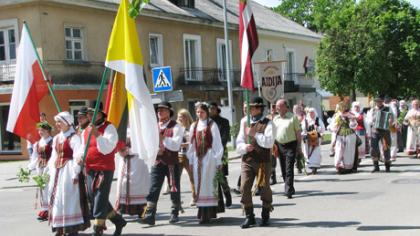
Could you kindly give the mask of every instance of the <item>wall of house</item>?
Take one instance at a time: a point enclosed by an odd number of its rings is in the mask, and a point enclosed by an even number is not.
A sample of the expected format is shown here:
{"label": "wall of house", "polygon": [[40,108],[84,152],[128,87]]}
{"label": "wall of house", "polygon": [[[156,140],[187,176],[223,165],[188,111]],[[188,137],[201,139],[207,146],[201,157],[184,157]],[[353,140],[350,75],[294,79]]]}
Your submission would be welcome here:
{"label": "wall of house", "polygon": [[[76,90],[54,90],[57,99],[62,111],[69,111],[69,100],[96,100],[98,94],[98,90],[83,90],[83,94]],[[46,113],[47,121],[54,126],[54,116],[58,113],[54,103],[50,95],[49,94],[41,100],[39,105],[40,111]],[[26,143],[27,143],[25,139],[21,139],[21,143],[22,151],[20,155],[8,155],[0,154],[0,160],[22,160],[28,158],[28,153],[26,147]],[[11,96],[10,94],[0,94],[0,104],[4,105],[6,104],[10,104]],[[105,105],[105,97],[103,97],[102,101]],[[57,130],[53,131],[53,135],[57,133]],[[106,90],[104,92],[106,95]]]}
{"label": "wall of house", "polygon": [[291,50],[295,52],[295,73],[305,73],[303,66],[305,57],[307,56],[311,59],[315,59],[316,54],[317,42],[313,42],[301,40],[278,37],[268,35],[260,34],[259,37],[259,46],[253,57],[253,63],[257,62],[266,61],[266,51],[270,49],[272,50],[272,61],[287,60],[287,51]]}

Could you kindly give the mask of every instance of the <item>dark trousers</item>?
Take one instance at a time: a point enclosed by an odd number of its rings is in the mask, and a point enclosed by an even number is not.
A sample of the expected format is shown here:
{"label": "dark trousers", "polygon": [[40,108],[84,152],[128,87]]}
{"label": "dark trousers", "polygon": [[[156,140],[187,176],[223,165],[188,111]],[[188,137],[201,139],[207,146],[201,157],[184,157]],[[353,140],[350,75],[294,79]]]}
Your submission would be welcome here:
{"label": "dark trousers", "polygon": [[408,126],[404,125],[402,125],[400,132],[399,130],[397,135],[398,147],[399,151],[403,152],[406,145],[407,138],[407,134]]}
{"label": "dark trousers", "polygon": [[373,161],[378,161],[380,157],[379,142],[383,141],[382,142],[383,150],[385,161],[385,162],[389,162],[390,160],[390,156],[391,140],[390,131],[382,130],[377,130],[377,132],[376,133],[372,133],[371,142],[371,152],[370,150],[371,156]]}
{"label": "dark trousers", "polygon": [[223,192],[229,192],[230,190],[229,184],[226,175],[227,177],[229,173],[228,168],[228,152],[226,147],[224,147],[224,153],[222,159],[222,171],[224,180],[223,184],[220,184],[221,188],[222,188]]}
{"label": "dark trousers", "polygon": [[[242,160],[241,169],[241,194],[242,192],[241,202],[244,209],[253,207],[252,196],[252,188],[254,181],[257,177],[261,163],[254,161],[246,162]],[[263,162],[265,172],[264,173],[265,180],[265,184],[260,190],[260,196],[264,207],[271,209],[272,199],[272,191],[270,187],[269,182],[271,171],[271,162]]]}
{"label": "dark trousers", "polygon": [[288,143],[282,144],[278,144],[279,150],[279,156],[280,164],[282,175],[285,185],[285,194],[288,195],[292,195],[295,193],[294,184],[294,165],[296,157],[297,145],[297,141],[293,141]]}
{"label": "dark trousers", "polygon": [[109,196],[112,182],[113,178],[113,171],[98,171],[90,170],[87,174],[87,182],[88,196],[91,207],[91,214],[94,219],[106,220],[109,214],[113,212],[113,208],[109,200]]}
{"label": "dark trousers", "polygon": [[[167,177],[170,178],[170,175],[168,165],[161,163],[153,166],[151,170],[151,184],[148,196],[146,197],[147,201],[152,203],[157,204],[162,186],[166,176]],[[179,164],[174,164],[174,171],[173,176],[174,174],[175,183],[177,191],[175,192],[171,192],[170,195],[172,203],[172,211],[177,214],[179,210],[180,206],[180,177]]]}

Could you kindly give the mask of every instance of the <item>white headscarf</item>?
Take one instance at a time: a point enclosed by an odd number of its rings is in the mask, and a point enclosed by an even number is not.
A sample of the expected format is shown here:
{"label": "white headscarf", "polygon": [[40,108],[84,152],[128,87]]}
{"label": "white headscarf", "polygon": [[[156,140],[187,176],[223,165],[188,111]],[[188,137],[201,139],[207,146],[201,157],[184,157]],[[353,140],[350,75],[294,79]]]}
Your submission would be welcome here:
{"label": "white headscarf", "polygon": [[[355,101],[352,103],[352,113],[357,114],[363,113],[362,112],[362,107],[361,107],[359,102]],[[360,109],[357,113],[356,108],[357,107],[361,108]]]}
{"label": "white headscarf", "polygon": [[65,123],[69,126],[72,126],[74,123],[74,117],[67,111],[63,111],[65,112],[61,112],[54,117],[54,120],[57,121],[61,121]]}

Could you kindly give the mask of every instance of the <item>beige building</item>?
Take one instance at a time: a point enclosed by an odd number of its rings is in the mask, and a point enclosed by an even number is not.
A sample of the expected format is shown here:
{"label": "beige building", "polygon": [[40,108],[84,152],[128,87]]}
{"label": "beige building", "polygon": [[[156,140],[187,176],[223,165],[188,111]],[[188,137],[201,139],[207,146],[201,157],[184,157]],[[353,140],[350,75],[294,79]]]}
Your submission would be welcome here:
{"label": "beige building", "polygon": [[[108,43],[119,0],[2,0],[0,6],[0,159],[13,158],[27,155],[25,141],[5,131],[15,71],[16,53],[23,22],[28,22],[35,44],[49,76],[54,84],[54,90],[63,110],[69,110],[74,113],[91,100],[96,99]],[[137,19],[138,32],[141,44],[147,83],[152,93],[153,87],[151,69],[158,66],[171,66],[172,70],[174,90],[183,90],[183,101],[174,103],[175,108],[186,107],[192,112],[194,103],[198,100],[216,101],[222,104],[227,104],[227,91],[224,54],[226,50],[224,38],[222,0],[151,0],[151,2]],[[286,87],[286,97],[292,102],[299,101],[302,91],[310,89],[309,94],[314,92],[312,77],[306,77],[305,84],[301,82],[305,57],[313,60],[320,36],[256,3],[252,2],[260,37],[260,46],[253,60],[257,61],[270,59],[274,60],[283,59],[289,60],[291,65],[286,79],[291,82]],[[242,92],[239,85],[240,75],[238,40],[238,0],[228,1],[229,42],[232,68],[230,69],[233,80],[234,102],[237,111],[241,110]],[[51,123],[56,110],[49,95],[41,101],[40,108],[47,114],[47,118]],[[238,114],[237,119],[242,115]]]}

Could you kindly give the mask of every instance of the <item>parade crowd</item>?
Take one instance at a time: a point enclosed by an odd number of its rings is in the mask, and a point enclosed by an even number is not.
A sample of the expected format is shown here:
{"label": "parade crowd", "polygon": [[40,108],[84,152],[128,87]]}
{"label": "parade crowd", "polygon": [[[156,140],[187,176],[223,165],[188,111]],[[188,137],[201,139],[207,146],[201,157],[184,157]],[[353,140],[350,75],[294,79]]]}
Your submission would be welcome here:
{"label": "parade crowd", "polygon": [[[227,145],[231,138],[229,121],[220,116],[221,110],[217,103],[196,102],[195,109],[197,119],[193,120],[187,109],[180,109],[176,114],[169,102],[163,101],[155,106],[159,130],[159,149],[154,165],[150,168],[144,159],[130,149],[130,134],[137,130],[128,130],[127,140],[120,140],[115,126],[107,121],[107,115],[101,108],[93,121],[94,106],[83,108],[77,113],[77,128],[73,116],[65,110],[53,117],[58,134],[52,137],[53,128],[46,120],[45,115],[41,115],[41,122],[36,125],[41,139],[32,146],[29,168],[39,174],[49,174],[48,184],[40,192],[40,210],[37,217],[41,221],[48,221],[55,235],[75,235],[92,226],[95,235],[102,235],[106,228],[106,220],[110,220],[115,226],[114,235],[120,235],[127,222],[122,215],[137,215],[142,224],[155,225],[157,210],[170,212],[169,223],[179,222],[179,212],[183,210],[181,202],[181,176],[184,169],[188,175],[191,192],[191,206],[196,206],[199,224],[207,224],[232,205],[231,190],[240,193],[240,202],[246,216],[240,228],[248,228],[256,225],[253,196],[258,195],[262,201],[260,226],[270,225],[270,213],[273,209],[273,196],[270,185],[277,184],[276,163],[279,162],[284,185],[284,196],[292,198],[296,191],[294,185],[294,175],[295,165],[299,173],[317,174],[322,166],[321,143],[328,129],[331,134],[330,155],[334,157],[337,174],[355,173],[361,160],[369,153],[373,164],[373,172],[380,172],[380,161],[385,167],[385,171],[390,172],[393,161],[397,161],[397,152],[403,151],[418,158],[419,145],[420,117],[419,101],[415,99],[410,103],[378,96],[372,102],[370,107],[364,108],[357,102],[339,102],[334,114],[328,121],[318,116],[316,109],[299,104],[290,107],[286,100],[280,99],[265,112],[266,106],[262,98],[256,97],[243,107],[245,115],[248,108],[250,116],[244,116],[240,122],[239,132],[236,138],[236,152],[241,155],[241,170],[237,188],[231,189],[228,184],[228,154]],[[171,209],[158,209],[158,201],[162,189],[170,194]],[[114,205],[108,200],[115,170],[117,178],[116,201]],[[87,145],[86,159],[82,158]],[[93,137],[87,142],[90,131]]]}

